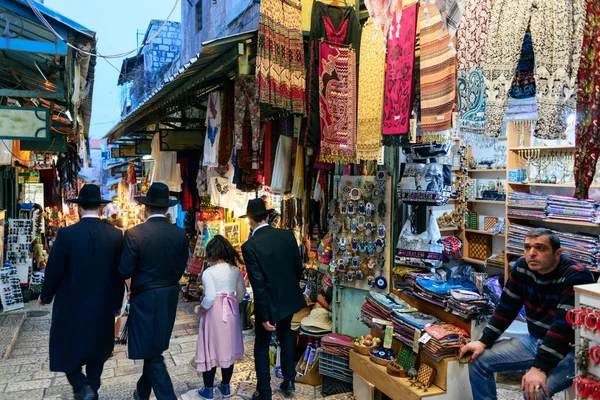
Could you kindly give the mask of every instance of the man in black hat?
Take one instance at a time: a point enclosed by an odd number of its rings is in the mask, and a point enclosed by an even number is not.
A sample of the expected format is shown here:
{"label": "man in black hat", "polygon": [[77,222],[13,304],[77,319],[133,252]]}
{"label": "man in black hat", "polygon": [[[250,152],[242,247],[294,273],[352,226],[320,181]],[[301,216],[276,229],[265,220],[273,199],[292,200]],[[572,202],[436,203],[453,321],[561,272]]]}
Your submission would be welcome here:
{"label": "man in black hat", "polygon": [[149,399],[152,388],[157,400],[175,400],[176,398],[171,380],[166,368],[162,354],[168,347],[175,320],[179,295],[179,281],[185,269],[188,256],[188,244],[185,231],[168,222],[165,215],[169,208],[177,204],[178,200],[169,200],[169,188],[164,183],[153,183],[145,196],[135,197],[135,200],[145,206],[146,222],[130,229],[126,232],[124,249],[119,269],[124,278],[131,278],[130,313],[128,319],[128,347],[130,359],[144,359],[143,372],[134,394],[134,399]]}
{"label": "man in black hat", "polygon": [[247,216],[253,234],[241,248],[254,295],[256,324],[255,329],[256,335],[254,348],[255,364],[257,379],[257,389],[252,399],[270,400],[272,395],[270,380],[269,348],[272,332],[276,331],[281,347],[281,366],[284,378],[280,388],[287,397],[295,391],[294,383],[295,379],[293,335],[291,329],[291,322],[294,314],[305,307],[306,303],[299,284],[303,271],[303,266],[298,245],[292,232],[271,227],[268,223],[269,214],[275,210],[266,208],[264,200],[260,198],[248,201]]}
{"label": "man in black hat", "polygon": [[[114,317],[120,314],[124,292],[124,281],[118,270],[122,249],[122,232],[100,220],[100,206],[111,201],[102,200],[98,186],[87,184],[80,190],[79,198],[67,201],[78,205],[80,221],[72,226],[59,229],[46,267],[44,285],[38,301],[39,305],[50,304],[54,300],[49,349],[51,371],[65,372],[68,380],[74,390],[75,398],[89,400],[98,398],[98,391],[101,383],[100,379],[105,361],[110,357],[114,347]],[[86,376],[82,371],[82,365],[86,366]]]}

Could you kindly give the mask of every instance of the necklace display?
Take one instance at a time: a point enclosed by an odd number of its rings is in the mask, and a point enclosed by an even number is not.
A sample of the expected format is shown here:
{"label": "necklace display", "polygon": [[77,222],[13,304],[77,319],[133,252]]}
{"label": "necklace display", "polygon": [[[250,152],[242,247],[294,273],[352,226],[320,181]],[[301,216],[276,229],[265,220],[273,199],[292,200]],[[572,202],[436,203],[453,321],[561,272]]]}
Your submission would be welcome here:
{"label": "necklace display", "polygon": [[342,179],[338,176],[334,177],[335,189],[333,195],[332,207],[333,213],[329,222],[329,231],[333,236],[332,247],[332,258],[328,268],[334,276],[334,282],[344,284],[348,282],[361,281],[370,288],[375,287],[377,280],[376,272],[383,270],[385,263],[384,248],[385,250],[386,227],[384,219],[386,214],[385,196],[387,173],[384,169],[376,172],[375,180],[362,178],[342,183]]}

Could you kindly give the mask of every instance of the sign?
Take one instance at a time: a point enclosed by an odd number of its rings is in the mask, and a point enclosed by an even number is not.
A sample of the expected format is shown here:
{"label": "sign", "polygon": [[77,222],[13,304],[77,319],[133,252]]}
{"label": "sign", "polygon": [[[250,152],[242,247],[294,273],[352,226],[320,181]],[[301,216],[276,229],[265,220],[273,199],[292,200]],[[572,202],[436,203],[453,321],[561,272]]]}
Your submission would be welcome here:
{"label": "sign", "polygon": [[135,142],[135,154],[138,155],[151,155],[152,149],[151,147],[152,141],[151,139],[136,139]]}
{"label": "sign", "polygon": [[136,146],[134,145],[119,145],[118,149],[119,153],[119,158],[137,157],[136,152]]}
{"label": "sign", "polygon": [[200,131],[185,131],[165,130],[160,132],[160,151],[172,151],[195,150],[203,150],[204,144],[204,133]]}
{"label": "sign", "polygon": [[46,153],[60,153],[67,152],[67,135],[51,132],[50,135],[50,140],[20,140],[20,149],[24,151],[30,151]]}
{"label": "sign", "polygon": [[24,196],[25,202],[31,202],[29,203],[39,204],[43,209],[45,208],[44,199],[44,185],[41,183],[25,183],[24,186]]}
{"label": "sign", "polygon": [[23,140],[31,140],[50,141],[49,128],[49,110],[45,108],[34,108],[14,107],[0,106],[0,139]]}

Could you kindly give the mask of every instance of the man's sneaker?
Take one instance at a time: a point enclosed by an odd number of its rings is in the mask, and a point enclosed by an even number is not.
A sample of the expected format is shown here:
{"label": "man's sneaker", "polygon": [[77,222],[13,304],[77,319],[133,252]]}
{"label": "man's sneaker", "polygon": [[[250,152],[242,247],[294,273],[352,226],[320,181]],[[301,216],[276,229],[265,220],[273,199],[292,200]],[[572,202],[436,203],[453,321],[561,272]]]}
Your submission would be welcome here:
{"label": "man's sneaker", "polygon": [[213,400],[214,398],[213,388],[209,388],[204,387],[200,388],[199,388],[197,392],[200,398],[204,399],[205,400]]}
{"label": "man's sneaker", "polygon": [[232,396],[231,395],[230,384],[222,384],[222,383],[218,385],[219,392],[220,391],[224,398],[228,398]]}

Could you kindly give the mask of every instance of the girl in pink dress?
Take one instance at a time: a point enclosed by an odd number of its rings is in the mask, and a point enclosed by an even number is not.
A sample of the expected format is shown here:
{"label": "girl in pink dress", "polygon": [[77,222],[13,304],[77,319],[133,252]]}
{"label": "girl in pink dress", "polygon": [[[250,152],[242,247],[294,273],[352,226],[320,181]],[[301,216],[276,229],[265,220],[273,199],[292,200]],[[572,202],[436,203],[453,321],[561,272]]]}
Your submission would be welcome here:
{"label": "girl in pink dress", "polygon": [[241,258],[228,241],[222,235],[217,235],[206,245],[205,258],[210,267],[203,272],[202,279],[205,295],[201,304],[195,311],[200,314],[199,331],[195,361],[197,366],[197,370],[203,373],[204,386],[198,389],[199,396],[203,399],[210,400],[214,399],[214,380],[217,366],[221,368],[222,380],[218,388],[225,398],[231,397],[230,382],[235,361],[243,360],[244,352],[238,303],[245,297],[246,289],[243,276],[237,265],[241,263]]}

